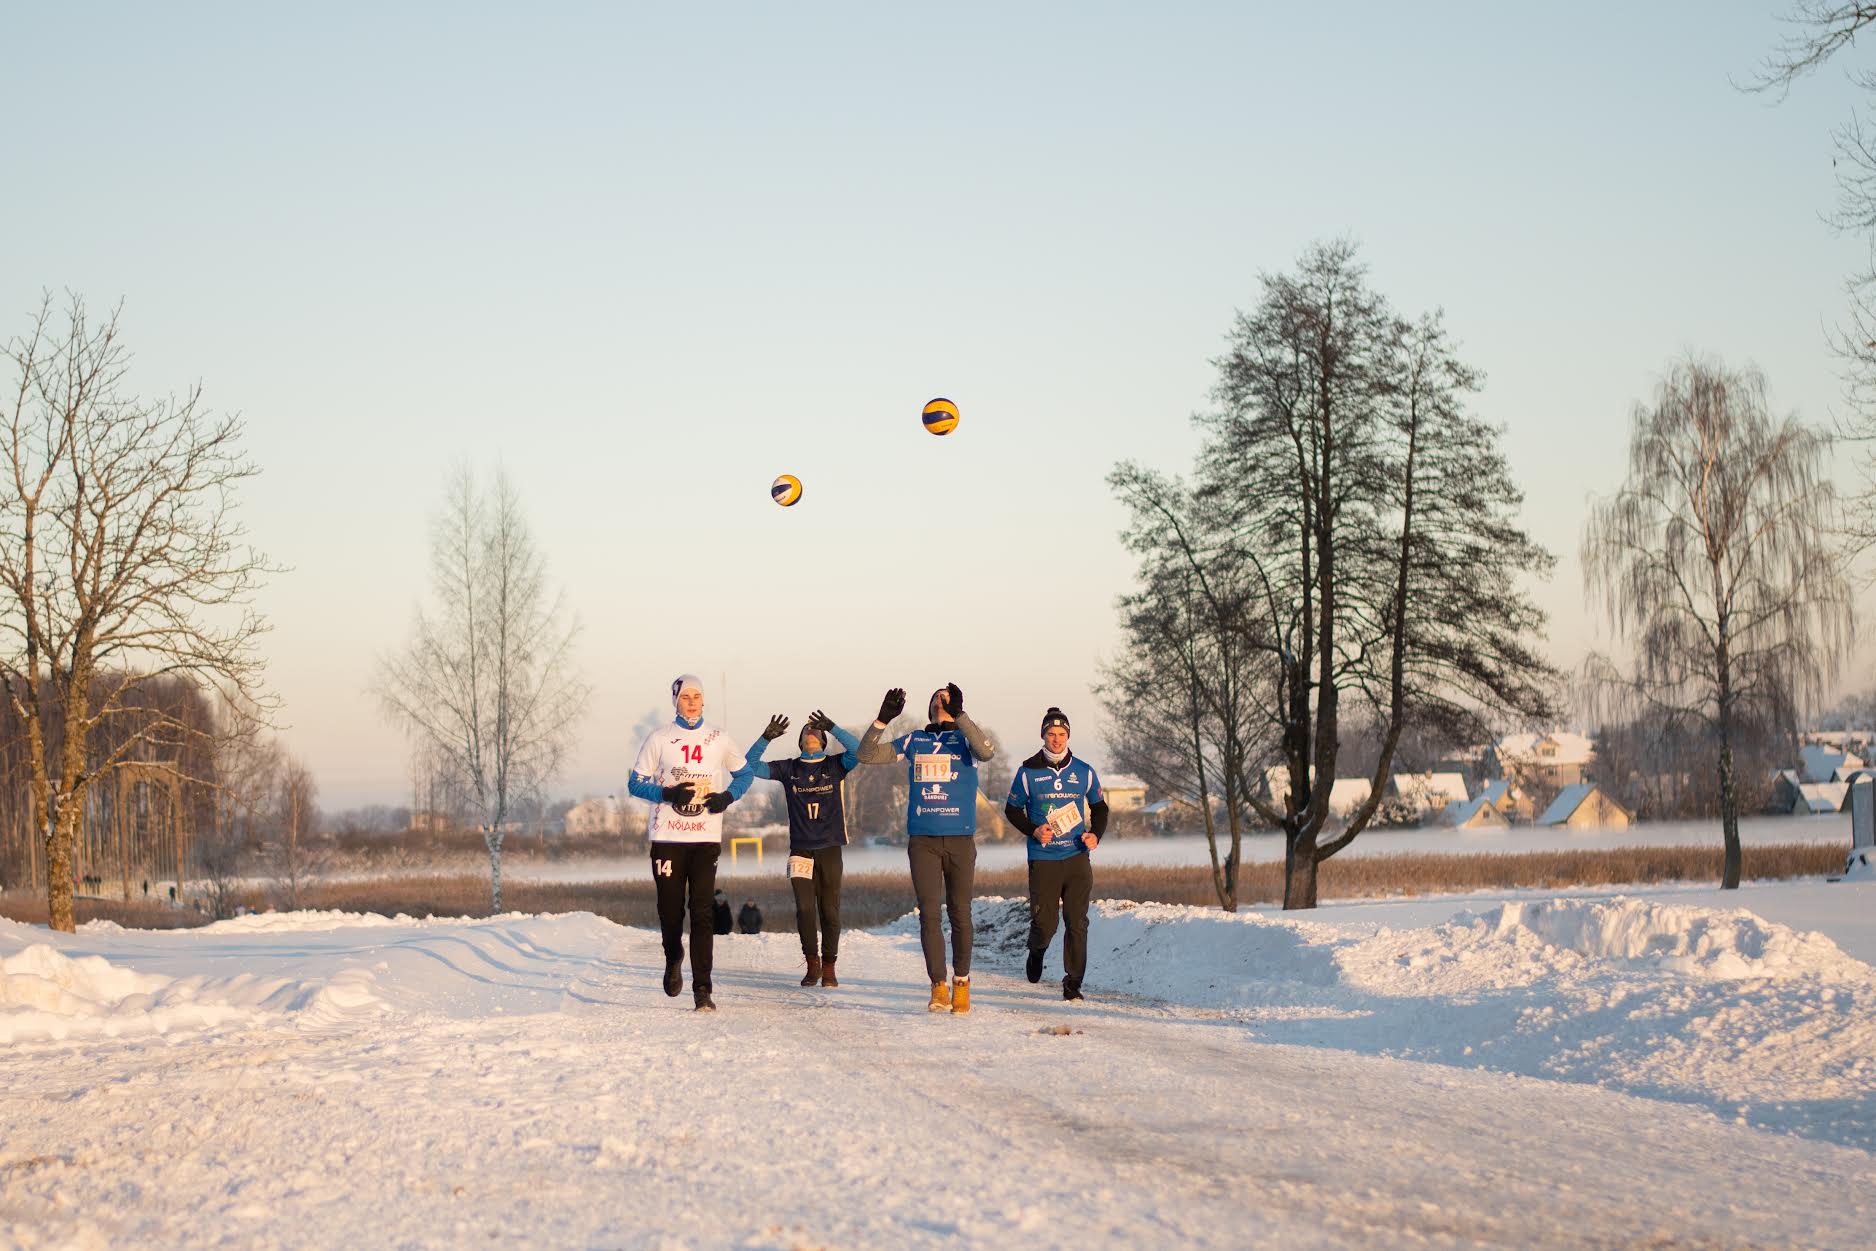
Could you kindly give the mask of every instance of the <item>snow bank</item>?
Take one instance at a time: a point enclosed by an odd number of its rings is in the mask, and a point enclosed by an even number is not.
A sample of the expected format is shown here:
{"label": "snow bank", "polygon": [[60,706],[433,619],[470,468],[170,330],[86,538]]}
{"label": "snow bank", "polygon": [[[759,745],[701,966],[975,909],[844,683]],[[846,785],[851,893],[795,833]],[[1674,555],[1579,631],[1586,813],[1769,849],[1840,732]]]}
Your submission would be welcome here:
{"label": "snow bank", "polygon": [[97,956],[67,956],[48,943],[35,943],[0,957],[0,1045],[35,1040],[165,1033],[178,1028],[244,1023],[268,1014],[301,1013],[308,1024],[324,1024],[382,1007],[363,970],[354,970],[317,983],[243,974],[226,977],[175,977],[139,972]]}
{"label": "snow bank", "polygon": [[115,925],[89,924],[74,936],[0,920],[0,1043],[162,1033],[186,1028],[287,1022],[303,1030],[341,1028],[397,1010],[463,1018],[553,1010],[617,940],[617,927],[591,915],[423,920],[327,912],[246,916],[192,930],[130,931]]}
{"label": "snow bank", "polygon": [[[1876,1148],[1876,969],[1843,953],[1828,937],[1770,922],[1748,911],[1619,899],[1512,902],[1419,929],[1340,924],[1267,912],[1224,913],[1200,908],[1102,901],[1090,921],[1089,992],[1136,995],[1234,1016],[1266,1039],[1600,1084],[1644,1095],[1702,1102],[1728,1115]],[[978,944],[987,961],[1012,970],[1021,962],[1028,916],[1022,901],[992,900],[978,905]],[[1059,937],[1046,966],[1058,978]]]}
{"label": "snow bank", "polygon": [[1506,904],[1474,918],[1463,914],[1446,928],[1457,948],[1474,937],[1486,943],[1516,942],[1524,931],[1562,952],[1639,967],[1673,971],[1690,976],[1729,979],[1805,975],[1856,981],[1869,975],[1870,967],[1845,955],[1828,937],[1766,921],[1744,909],[1725,911],[1665,904],[1641,898],[1603,901],[1558,901]]}

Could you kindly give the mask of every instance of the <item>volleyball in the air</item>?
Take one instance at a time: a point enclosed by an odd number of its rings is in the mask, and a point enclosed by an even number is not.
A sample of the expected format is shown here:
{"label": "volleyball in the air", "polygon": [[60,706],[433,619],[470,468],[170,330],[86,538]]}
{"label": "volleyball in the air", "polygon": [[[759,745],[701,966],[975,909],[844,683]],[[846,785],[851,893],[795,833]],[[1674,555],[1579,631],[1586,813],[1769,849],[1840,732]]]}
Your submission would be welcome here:
{"label": "volleyball in the air", "polygon": [[792,474],[782,474],[775,479],[771,486],[771,494],[774,501],[784,507],[792,506],[801,499],[803,491],[802,482]]}
{"label": "volleyball in the air", "polygon": [[925,405],[922,414],[922,421],[926,430],[931,434],[941,436],[950,434],[957,426],[960,418],[958,407],[950,400],[943,398],[934,398]]}

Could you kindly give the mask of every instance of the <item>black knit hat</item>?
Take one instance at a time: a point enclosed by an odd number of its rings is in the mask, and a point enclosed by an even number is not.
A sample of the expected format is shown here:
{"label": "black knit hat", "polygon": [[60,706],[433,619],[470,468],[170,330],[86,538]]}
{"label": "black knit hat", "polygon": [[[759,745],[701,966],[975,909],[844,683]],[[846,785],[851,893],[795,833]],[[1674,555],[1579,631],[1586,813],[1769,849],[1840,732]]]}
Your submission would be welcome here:
{"label": "black knit hat", "polygon": [[1045,734],[1052,725],[1059,725],[1066,731],[1071,732],[1069,718],[1059,708],[1051,706],[1044,715],[1039,733]]}

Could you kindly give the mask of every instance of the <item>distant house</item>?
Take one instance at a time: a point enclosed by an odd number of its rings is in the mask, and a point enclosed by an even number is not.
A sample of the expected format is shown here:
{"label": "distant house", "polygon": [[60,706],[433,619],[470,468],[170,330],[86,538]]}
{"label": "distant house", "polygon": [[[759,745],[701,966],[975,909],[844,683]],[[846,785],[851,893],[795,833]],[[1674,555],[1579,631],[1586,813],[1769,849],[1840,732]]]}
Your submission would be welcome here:
{"label": "distant house", "polygon": [[1805,784],[1797,770],[1785,769],[1774,773],[1765,812],[1777,815],[1784,815],[1799,811],[1803,801],[1802,788]]}
{"label": "distant house", "polygon": [[1566,731],[1508,734],[1494,746],[1499,775],[1518,783],[1526,790],[1557,791],[1582,783],[1595,756],[1593,741],[1586,736]]}
{"label": "distant house", "polygon": [[569,835],[581,836],[622,834],[624,828],[622,807],[616,803],[602,799],[590,798],[577,803],[564,816],[564,830]]}
{"label": "distant house", "polygon": [[1158,800],[1143,806],[1140,810],[1143,816],[1155,831],[1163,833],[1180,831],[1197,828],[1200,824],[1200,813],[1196,804],[1176,797]]}
{"label": "distant house", "polygon": [[1141,811],[1145,808],[1148,783],[1134,776],[1123,773],[1102,778],[1102,788],[1106,795],[1111,812]]}
{"label": "distant house", "polygon": [[1485,795],[1481,795],[1463,802],[1448,804],[1441,814],[1441,824],[1451,828],[1470,829],[1506,829],[1509,823],[1505,816]]}
{"label": "distant house", "polygon": [[1864,767],[1866,762],[1852,753],[1821,744],[1805,744],[1800,749],[1799,775],[1802,783],[1822,783],[1836,780],[1840,772],[1848,772]]}
{"label": "distant house", "polygon": [[408,826],[409,832],[431,833],[446,832],[454,826],[451,817],[447,813],[423,810],[413,810],[410,815]]}
{"label": "distant house", "polygon": [[1394,773],[1389,780],[1390,798],[1406,805],[1417,814],[1439,813],[1452,803],[1465,803],[1469,797],[1463,776],[1455,772],[1439,773]]}
{"label": "distant house", "polygon": [[1341,819],[1346,819],[1368,800],[1372,792],[1372,782],[1366,778],[1337,778],[1332,786],[1329,802],[1330,814]]}
{"label": "distant house", "polygon": [[1581,829],[1610,828],[1624,828],[1631,824],[1632,816],[1622,805],[1605,795],[1600,787],[1592,783],[1579,783],[1565,787],[1537,820],[1539,826]]}
{"label": "distant house", "polygon": [[1503,778],[1485,782],[1479,792],[1479,797],[1491,804],[1508,823],[1531,822],[1536,816],[1533,802],[1524,790]]}
{"label": "distant house", "polygon": [[1786,810],[1792,815],[1820,815],[1833,814],[1844,810],[1848,797],[1849,784],[1843,782],[1801,783],[1790,807]]}
{"label": "distant house", "polygon": [[[1344,820],[1367,800],[1372,790],[1371,780],[1364,778],[1337,778],[1332,786],[1329,802],[1331,815]],[[1266,770],[1265,779],[1267,794],[1273,806],[1281,809],[1290,794],[1288,767],[1277,766]]]}

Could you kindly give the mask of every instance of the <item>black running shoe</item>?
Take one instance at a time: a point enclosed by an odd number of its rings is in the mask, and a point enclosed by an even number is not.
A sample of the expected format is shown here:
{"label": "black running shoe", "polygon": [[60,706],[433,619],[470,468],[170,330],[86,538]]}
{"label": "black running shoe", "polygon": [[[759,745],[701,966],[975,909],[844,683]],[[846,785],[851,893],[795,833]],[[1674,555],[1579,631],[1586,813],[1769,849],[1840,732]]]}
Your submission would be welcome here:
{"label": "black running shoe", "polygon": [[709,991],[696,991],[695,996],[695,1012],[709,1012],[714,1013],[717,1009]]}
{"label": "black running shoe", "polygon": [[682,960],[667,961],[663,982],[664,993],[668,996],[675,997],[682,993],[683,986]]}
{"label": "black running shoe", "polygon": [[1028,954],[1026,965],[1026,978],[1032,985],[1040,981],[1042,974],[1045,952],[1032,950]]}
{"label": "black running shoe", "polygon": [[1065,1001],[1073,1002],[1082,1001],[1083,997],[1080,987],[1080,982],[1073,979],[1065,978],[1063,982],[1063,994]]}

